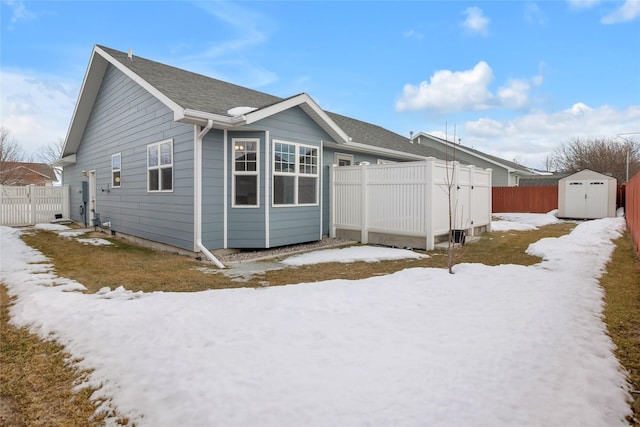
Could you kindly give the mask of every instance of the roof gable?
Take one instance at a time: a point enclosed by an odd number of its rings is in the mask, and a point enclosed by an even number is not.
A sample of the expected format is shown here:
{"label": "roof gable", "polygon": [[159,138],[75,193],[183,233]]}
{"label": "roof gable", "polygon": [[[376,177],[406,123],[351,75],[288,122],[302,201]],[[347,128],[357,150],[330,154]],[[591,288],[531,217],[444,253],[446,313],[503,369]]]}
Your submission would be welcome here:
{"label": "roof gable", "polygon": [[[63,152],[63,157],[69,156],[75,153],[83,134],[107,67],[111,64],[140,85],[174,112],[175,119],[182,122],[206,124],[210,119],[219,127],[232,127],[250,123],[292,107],[299,106],[330,135],[338,142],[349,142],[349,136],[332,121],[310,96],[301,94],[285,99],[146,59],[102,46],[95,45],[67,135]],[[253,110],[245,114],[233,114],[237,107],[249,107],[244,111]]]}
{"label": "roof gable", "polygon": [[584,169],[582,170],[567,176],[561,179],[560,181],[573,180],[589,179],[612,180],[616,180],[616,178],[609,175],[607,175],[588,169]]}
{"label": "roof gable", "polygon": [[500,158],[463,145],[454,143],[438,137],[422,132],[421,132],[413,137],[414,140],[421,137],[426,138],[445,147],[452,147],[465,153],[484,160],[502,168],[506,169],[510,172],[518,172],[526,174],[534,174],[530,169],[517,163]]}

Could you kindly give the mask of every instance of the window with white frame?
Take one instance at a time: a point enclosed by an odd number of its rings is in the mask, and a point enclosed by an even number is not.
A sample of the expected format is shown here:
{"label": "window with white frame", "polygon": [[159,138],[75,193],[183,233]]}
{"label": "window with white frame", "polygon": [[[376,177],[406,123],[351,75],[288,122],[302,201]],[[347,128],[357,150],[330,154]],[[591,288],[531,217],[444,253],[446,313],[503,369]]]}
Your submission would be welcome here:
{"label": "window with white frame", "polygon": [[173,140],[168,140],[157,143],[151,144],[147,146],[148,189],[149,192],[173,191]]}
{"label": "window with white frame", "polygon": [[318,148],[304,145],[274,140],[273,149],[273,205],[309,205],[318,203]]}
{"label": "window with white frame", "polygon": [[112,188],[121,188],[121,153],[117,153],[112,155],[111,164],[112,162],[112,185],[111,183]]}
{"label": "window with white frame", "polygon": [[339,153],[335,153],[334,156],[334,164],[338,166],[350,166],[354,164],[354,156],[350,154]]}
{"label": "window with white frame", "polygon": [[232,138],[234,162],[233,160],[233,194],[232,198],[233,202],[233,206],[250,206],[255,207],[259,205],[258,201],[259,177],[259,139],[240,139]]}

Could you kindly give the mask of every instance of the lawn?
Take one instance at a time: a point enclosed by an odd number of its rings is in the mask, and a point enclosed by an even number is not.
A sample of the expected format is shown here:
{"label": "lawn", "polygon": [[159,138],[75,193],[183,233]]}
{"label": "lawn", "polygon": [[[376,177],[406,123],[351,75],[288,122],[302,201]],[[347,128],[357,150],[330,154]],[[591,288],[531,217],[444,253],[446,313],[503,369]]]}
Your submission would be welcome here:
{"label": "lawn", "polygon": [[[113,244],[106,246],[83,245],[74,239],[66,239],[49,232],[40,231],[23,236],[23,240],[52,259],[57,275],[77,280],[88,288],[87,293],[95,293],[105,286],[114,289],[120,285],[129,290],[149,292],[154,290],[188,292],[234,287],[260,287],[299,283],[317,282],[333,279],[353,279],[372,278],[414,267],[433,267],[442,268],[446,266],[446,252],[431,251],[428,258],[413,260],[349,263],[328,263],[317,266],[304,266],[293,269],[269,271],[246,282],[232,282],[225,275],[203,273],[202,263],[183,256],[156,252],[130,244],[118,239],[110,239]],[[629,247],[629,236],[625,235],[616,240],[616,248],[600,284],[607,290],[605,315],[611,335],[618,346],[617,356],[629,371],[631,380],[637,385],[638,345],[637,339],[638,265],[637,257]],[[499,266],[505,264],[533,265],[540,262],[541,258],[524,253],[528,246],[544,237],[564,236],[576,226],[572,223],[560,223],[542,227],[533,231],[511,231],[487,233],[478,241],[455,251],[456,264],[478,262],[487,265]],[[32,406],[22,404],[20,399],[13,399],[13,405],[16,413],[33,411]],[[12,393],[20,396],[29,394],[29,385],[19,385],[21,393]],[[45,400],[39,392],[44,405],[52,401],[48,392]],[[66,389],[70,387],[57,385],[51,380],[53,389]],[[10,330],[3,316],[3,334]],[[3,358],[12,357],[10,352],[3,349]],[[52,352],[59,353],[60,349],[56,348]],[[3,400],[8,392],[4,389]],[[80,369],[78,375],[84,375]]]}

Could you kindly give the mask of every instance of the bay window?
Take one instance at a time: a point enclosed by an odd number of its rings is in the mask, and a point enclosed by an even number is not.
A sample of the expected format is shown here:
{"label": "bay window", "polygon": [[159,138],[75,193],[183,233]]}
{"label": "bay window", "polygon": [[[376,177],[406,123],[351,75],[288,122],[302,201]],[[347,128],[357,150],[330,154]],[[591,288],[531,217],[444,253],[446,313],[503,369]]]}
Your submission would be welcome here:
{"label": "bay window", "polygon": [[318,148],[304,145],[274,140],[273,151],[273,205],[313,205],[318,203]]}

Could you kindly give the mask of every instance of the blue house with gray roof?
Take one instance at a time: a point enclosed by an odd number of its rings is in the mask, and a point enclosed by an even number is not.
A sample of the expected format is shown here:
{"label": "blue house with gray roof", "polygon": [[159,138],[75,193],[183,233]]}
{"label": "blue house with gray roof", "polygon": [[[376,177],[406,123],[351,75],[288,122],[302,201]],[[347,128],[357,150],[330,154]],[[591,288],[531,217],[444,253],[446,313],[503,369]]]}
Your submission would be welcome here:
{"label": "blue house with gray roof", "polygon": [[210,250],[228,248],[267,248],[320,240],[329,230],[329,166],[418,160],[438,155],[438,151],[380,127],[323,110],[307,93],[281,98],[163,64],[96,44],[93,50],[58,165],[63,166],[63,182],[71,187],[72,220],[108,227],[114,235],[118,233],[205,254],[213,260]]}

